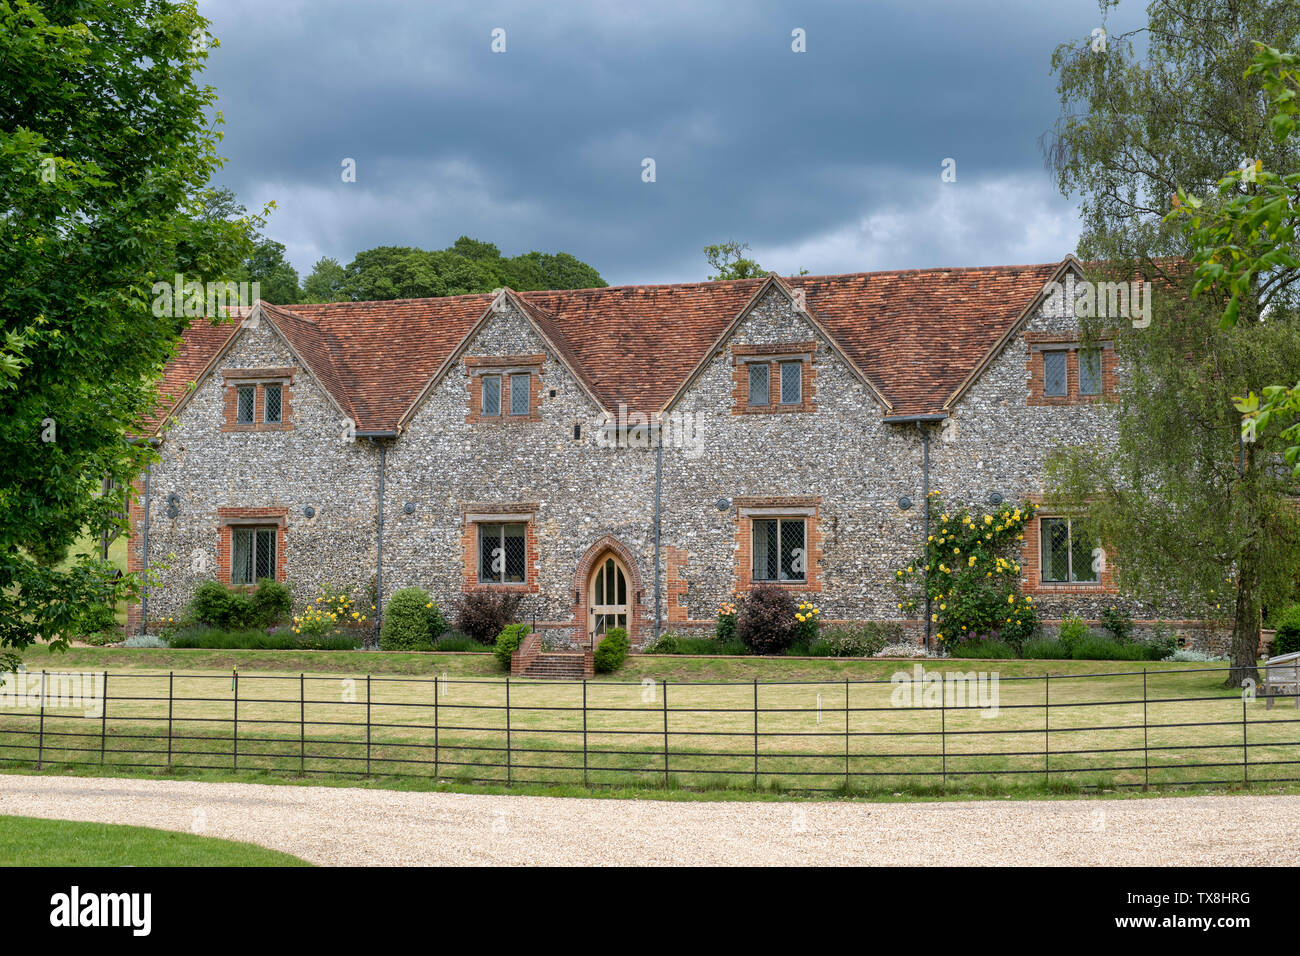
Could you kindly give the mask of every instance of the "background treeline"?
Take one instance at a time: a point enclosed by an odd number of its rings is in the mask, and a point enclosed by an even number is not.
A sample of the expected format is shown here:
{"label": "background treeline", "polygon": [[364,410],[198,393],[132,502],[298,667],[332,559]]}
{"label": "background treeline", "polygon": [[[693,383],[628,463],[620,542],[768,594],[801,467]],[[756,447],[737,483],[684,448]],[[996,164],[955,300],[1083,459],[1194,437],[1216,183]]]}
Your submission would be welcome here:
{"label": "background treeline", "polygon": [[[405,246],[382,246],[359,252],[347,266],[332,258],[321,257],[303,280],[286,257],[284,244],[258,234],[251,254],[245,259],[235,281],[259,281],[261,298],[274,304],[383,300],[446,296],[488,292],[505,286],[518,291],[604,287],[608,284],[594,268],[566,252],[546,253],[535,251],[505,258],[495,244],[462,236],[444,250],[427,250]],[[245,213],[228,190],[220,190],[221,201],[215,204],[223,218],[235,218]]]}

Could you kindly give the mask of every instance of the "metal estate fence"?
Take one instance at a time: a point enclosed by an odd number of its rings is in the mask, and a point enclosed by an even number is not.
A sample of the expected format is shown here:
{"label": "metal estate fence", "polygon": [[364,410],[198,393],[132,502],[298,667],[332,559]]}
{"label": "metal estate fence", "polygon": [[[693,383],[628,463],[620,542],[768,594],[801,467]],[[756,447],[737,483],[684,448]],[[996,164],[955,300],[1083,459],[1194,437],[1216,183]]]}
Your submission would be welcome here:
{"label": "metal estate fence", "polygon": [[906,665],[888,681],[701,682],[498,679],[96,672],[19,672],[0,686],[0,761],[10,767],[183,768],[295,775],[397,776],[509,785],[736,787],[813,791],[1043,785],[1094,788],[1294,781],[1300,761],[1299,712],[1290,705],[1266,709],[1264,697],[1223,688],[1226,668],[1164,669],[1105,674],[1016,677]]}

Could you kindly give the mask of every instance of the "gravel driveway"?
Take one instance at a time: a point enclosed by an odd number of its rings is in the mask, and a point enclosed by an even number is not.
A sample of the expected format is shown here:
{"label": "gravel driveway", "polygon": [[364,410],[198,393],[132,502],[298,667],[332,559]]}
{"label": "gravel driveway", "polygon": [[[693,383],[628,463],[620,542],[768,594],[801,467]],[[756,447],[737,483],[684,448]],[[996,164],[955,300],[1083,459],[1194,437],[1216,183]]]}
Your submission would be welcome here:
{"label": "gravel driveway", "polygon": [[71,777],[0,775],[0,813],[157,827],[254,842],[325,865],[560,864],[738,865],[915,864],[997,865],[1078,864],[1184,865],[1300,864],[1296,843],[1276,840],[1276,833],[1300,832],[1300,796],[1208,796],[1120,800],[993,801],[932,803],[820,803],[636,801],[369,790],[348,788]]}

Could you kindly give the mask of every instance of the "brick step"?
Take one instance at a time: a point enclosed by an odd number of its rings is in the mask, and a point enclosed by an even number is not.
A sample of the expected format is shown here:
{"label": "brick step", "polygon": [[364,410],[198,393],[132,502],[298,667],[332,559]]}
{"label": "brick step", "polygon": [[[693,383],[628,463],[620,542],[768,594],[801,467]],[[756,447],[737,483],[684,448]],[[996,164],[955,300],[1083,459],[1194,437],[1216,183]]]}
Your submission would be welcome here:
{"label": "brick step", "polygon": [[545,652],[530,662],[523,670],[520,676],[535,678],[553,678],[580,679],[586,675],[585,655],[581,652]]}

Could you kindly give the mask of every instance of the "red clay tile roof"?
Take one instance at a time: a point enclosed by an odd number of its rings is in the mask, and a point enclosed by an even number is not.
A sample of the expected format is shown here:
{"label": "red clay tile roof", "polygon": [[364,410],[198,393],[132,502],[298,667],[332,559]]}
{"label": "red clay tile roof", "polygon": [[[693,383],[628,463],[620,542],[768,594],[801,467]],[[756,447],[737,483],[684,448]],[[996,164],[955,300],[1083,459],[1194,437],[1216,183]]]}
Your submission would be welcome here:
{"label": "red clay tile roof", "polygon": [[[936,413],[1016,321],[1062,264],[897,271],[783,279],[791,289],[804,289],[809,310],[822,322],[837,344],[892,404],[891,415]],[[673,396],[766,279],[518,293],[516,297],[559,354],[608,409],[658,410]],[[490,305],[494,296],[482,294],[446,298],[263,307],[265,312],[360,430],[391,430]],[[199,322],[191,328],[163,380],[163,394],[177,394],[221,349],[234,327]]]}
{"label": "red clay tile roof", "polygon": [[191,383],[195,382],[234,333],[238,322],[229,320],[214,323],[205,319],[196,319],[187,329],[173,356],[166,365],[158,390],[158,401],[151,415],[146,417],[147,434],[155,433],[166,417],[185,396]]}

